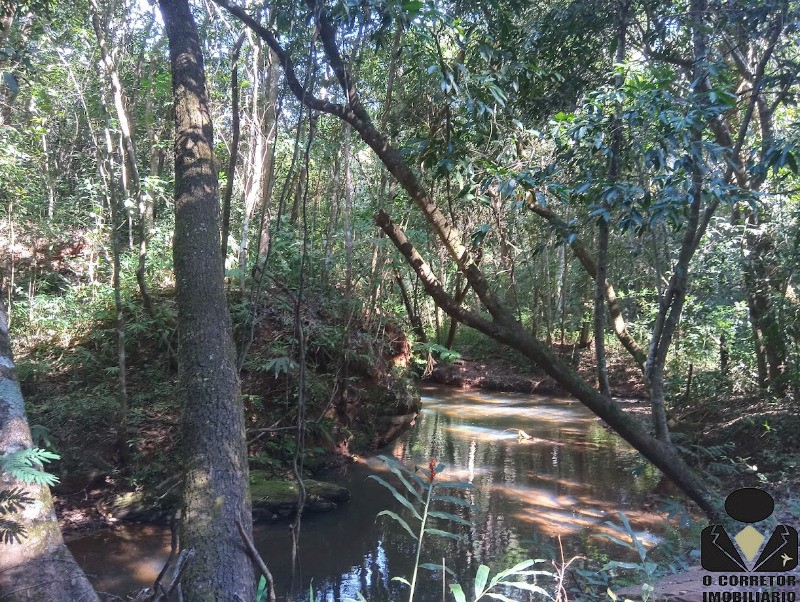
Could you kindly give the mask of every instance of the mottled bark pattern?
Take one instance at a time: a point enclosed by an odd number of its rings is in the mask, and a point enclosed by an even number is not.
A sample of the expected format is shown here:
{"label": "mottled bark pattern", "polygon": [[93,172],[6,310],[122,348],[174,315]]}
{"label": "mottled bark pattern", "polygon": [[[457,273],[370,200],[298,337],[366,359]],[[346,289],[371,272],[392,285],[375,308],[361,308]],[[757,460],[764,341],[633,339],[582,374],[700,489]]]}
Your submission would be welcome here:
{"label": "mottled bark pattern", "polygon": [[213,159],[213,135],[206,93],[204,70],[197,29],[186,0],[160,0],[160,6],[169,41],[175,112],[175,202],[176,220],[173,249],[178,309],[180,383],[182,395],[182,438],[184,449],[185,482],[183,493],[184,510],[181,537],[182,547],[196,551],[182,581],[185,598],[194,602],[225,600],[253,600],[255,579],[250,559],[237,532],[235,521],[240,520],[248,536],[252,533],[244,422],[229,314],[224,294],[223,267],[220,243],[218,181]]}
{"label": "mottled bark pattern", "polygon": [[[0,491],[16,490],[31,500],[18,511],[5,514],[1,517],[25,528],[18,540],[0,543],[0,602],[33,601],[64,602],[76,600],[93,601],[98,599],[86,577],[64,544],[56,517],[49,487],[23,483],[3,471],[0,475]],[[10,344],[6,310],[0,301],[0,455],[19,451],[33,447],[22,395],[17,377]]]}

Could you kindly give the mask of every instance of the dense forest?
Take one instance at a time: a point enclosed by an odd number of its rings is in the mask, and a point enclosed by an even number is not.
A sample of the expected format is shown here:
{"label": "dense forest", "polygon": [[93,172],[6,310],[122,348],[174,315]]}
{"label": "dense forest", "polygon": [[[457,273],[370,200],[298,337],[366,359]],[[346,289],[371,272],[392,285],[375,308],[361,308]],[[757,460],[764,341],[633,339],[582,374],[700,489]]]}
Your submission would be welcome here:
{"label": "dense forest", "polygon": [[[63,542],[66,511],[88,512],[126,494],[174,522],[173,576],[141,599],[275,600],[272,577],[253,546],[254,490],[285,480],[294,483],[291,530],[296,543],[310,495],[305,482],[352,457],[380,450],[414,425],[421,407],[416,387],[425,380],[572,396],[642,456],[701,524],[722,521],[726,493],[743,486],[765,488],[796,521],[800,374],[800,299],[795,289],[800,256],[799,4],[794,0],[490,0],[307,0],[298,3],[219,0],[0,0],[0,600],[91,600],[99,597]],[[417,542],[413,589],[438,465],[433,459],[418,474],[390,464],[405,515],[387,511]],[[552,599],[606,599],[606,589],[586,586],[597,567],[588,560],[578,572],[562,562]],[[480,565],[474,598],[533,599],[540,586],[489,583]],[[438,518],[465,522],[469,508],[447,495]],[[408,525],[413,515],[423,521],[418,537]],[[528,577],[524,562],[505,575]],[[467,599],[453,582],[448,599]]]}

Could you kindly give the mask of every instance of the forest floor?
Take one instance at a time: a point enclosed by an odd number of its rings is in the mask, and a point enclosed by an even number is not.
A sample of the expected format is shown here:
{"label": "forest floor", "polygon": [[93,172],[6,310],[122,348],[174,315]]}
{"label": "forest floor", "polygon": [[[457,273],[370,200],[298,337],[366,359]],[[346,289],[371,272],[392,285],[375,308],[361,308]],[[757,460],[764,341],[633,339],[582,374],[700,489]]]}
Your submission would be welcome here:
{"label": "forest floor", "polygon": [[[554,379],[524,360],[520,360],[507,356],[499,356],[480,359],[471,359],[467,356],[448,364],[438,363],[424,380],[428,382],[460,387],[465,389],[476,388],[485,390],[548,395],[562,395],[566,394]],[[646,395],[641,373],[632,363],[618,353],[610,353],[608,360],[609,377],[613,396],[624,399],[645,399]],[[594,380],[595,368],[591,350],[586,349],[575,352],[569,350],[561,356],[575,367],[580,374],[590,382]]]}

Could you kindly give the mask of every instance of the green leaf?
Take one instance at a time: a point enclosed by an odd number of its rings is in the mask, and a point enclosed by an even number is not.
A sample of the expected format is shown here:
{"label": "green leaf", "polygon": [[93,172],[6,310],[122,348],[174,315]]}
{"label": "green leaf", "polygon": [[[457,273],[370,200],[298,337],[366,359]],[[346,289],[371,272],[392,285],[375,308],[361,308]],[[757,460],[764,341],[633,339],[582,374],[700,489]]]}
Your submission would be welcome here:
{"label": "green leaf", "polygon": [[460,585],[456,583],[449,585],[450,590],[454,597],[456,602],[466,602],[466,598],[464,593]]}
{"label": "green leaf", "polygon": [[412,503],[399,493],[395,487],[382,478],[376,475],[370,475],[368,478],[374,479],[388,489],[399,503],[408,508],[417,519],[421,521],[422,518],[414,507]]}
{"label": "green leaf", "polygon": [[629,543],[614,536],[607,534],[600,534],[600,536],[605,538],[627,548],[632,550],[635,549],[634,546]]}
{"label": "green leaf", "polygon": [[452,496],[442,495],[433,495],[431,498],[432,501],[439,501],[451,503],[463,507],[468,508],[473,506],[473,504],[466,500]]}
{"label": "green leaf", "polygon": [[267,582],[265,576],[262,575],[258,583],[256,597],[256,602],[263,602],[266,600],[267,592]]}
{"label": "green leaf", "polygon": [[438,489],[454,488],[469,489],[474,489],[474,484],[467,482],[459,482],[444,481],[440,482],[437,482],[435,486]]}
{"label": "green leaf", "polygon": [[434,571],[439,571],[444,570],[448,574],[455,578],[456,576],[454,571],[448,567],[444,566],[440,564],[428,563],[423,563],[418,566],[427,570]]}
{"label": "green leaf", "polygon": [[411,583],[406,579],[402,577],[394,577],[390,580],[393,581],[397,581],[406,585],[410,587]]}
{"label": "green leaf", "polygon": [[488,566],[481,564],[478,568],[476,574],[474,583],[475,599],[478,600],[482,595],[487,582],[490,570]]}
{"label": "green leaf", "polygon": [[615,561],[610,561],[604,565],[603,570],[612,569],[616,569],[616,568],[628,570],[637,570],[640,568],[640,564],[631,562]]}
{"label": "green leaf", "polygon": [[399,468],[397,466],[395,462],[386,461],[386,464],[390,471],[395,474],[407,490],[410,493],[421,503],[419,504],[424,504],[424,501],[421,496],[417,491],[415,487],[414,488],[403,475]]}
{"label": "green leaf", "polygon": [[388,510],[384,510],[379,512],[377,516],[386,515],[398,522],[409,534],[414,540],[417,540],[417,536],[413,532],[407,522],[397,514]]}
{"label": "green leaf", "polygon": [[417,483],[421,490],[427,490],[427,484],[416,472],[416,470],[411,470],[392,456],[380,455],[377,457],[389,466],[394,466],[407,476],[407,478],[411,479]]}
{"label": "green leaf", "polygon": [[404,12],[409,13],[409,17],[418,15],[423,7],[423,2],[419,0],[408,0],[402,3],[402,7]]}
{"label": "green leaf", "polygon": [[498,573],[490,582],[490,587],[494,587],[498,582],[507,577],[521,572],[540,561],[537,560],[530,559],[519,563],[508,569],[506,569]]}
{"label": "green leaf", "polygon": [[450,513],[442,511],[429,511],[429,516],[440,518],[445,520],[449,520],[466,526],[471,526],[470,522],[457,515]]}
{"label": "green leaf", "polygon": [[503,594],[492,592],[488,592],[483,596],[488,597],[494,599],[501,600],[505,602],[517,602],[510,598],[509,598]]}
{"label": "green leaf", "polygon": [[50,486],[55,485],[59,481],[57,477],[41,469],[40,465],[60,458],[59,455],[40,448],[30,448],[6,454],[0,455],[0,471],[8,472],[15,478],[24,482]]}
{"label": "green leaf", "polygon": [[637,536],[624,513],[620,512],[618,514],[621,520],[626,531],[635,545],[641,560],[644,562],[646,557],[647,552],[643,545]]}
{"label": "green leaf", "polygon": [[425,528],[425,533],[451,539],[458,541],[463,541],[463,536],[455,534],[445,531],[439,529],[431,528]]}

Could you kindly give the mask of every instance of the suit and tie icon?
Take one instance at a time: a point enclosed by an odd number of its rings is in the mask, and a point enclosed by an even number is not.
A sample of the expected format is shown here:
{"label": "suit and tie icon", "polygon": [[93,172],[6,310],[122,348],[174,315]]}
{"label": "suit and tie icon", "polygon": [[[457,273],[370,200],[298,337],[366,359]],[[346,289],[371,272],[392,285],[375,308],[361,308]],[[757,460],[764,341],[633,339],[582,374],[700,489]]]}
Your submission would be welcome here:
{"label": "suit and tie icon", "polygon": [[701,564],[705,570],[717,572],[789,572],[798,566],[798,533],[794,528],[786,525],[778,525],[768,538],[751,525],[769,517],[774,509],[774,500],[767,492],[756,488],[743,488],[733,492],[726,498],[725,509],[728,515],[735,520],[748,524],[731,539],[723,525],[711,525],[703,530],[701,536]]}

